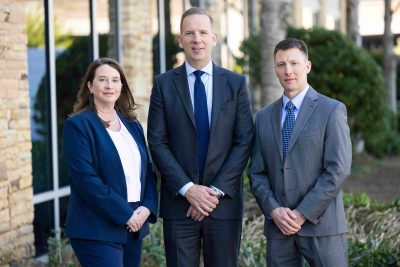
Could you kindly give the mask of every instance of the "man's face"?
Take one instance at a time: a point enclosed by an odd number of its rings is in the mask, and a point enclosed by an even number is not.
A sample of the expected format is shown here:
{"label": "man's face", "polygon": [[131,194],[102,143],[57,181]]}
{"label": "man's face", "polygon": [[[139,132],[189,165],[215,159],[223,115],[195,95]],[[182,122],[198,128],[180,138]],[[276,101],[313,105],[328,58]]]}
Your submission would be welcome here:
{"label": "man's face", "polygon": [[275,72],[278,79],[284,90],[285,95],[291,98],[295,97],[298,94],[304,89],[307,83],[307,75],[311,69],[311,62],[307,59],[305,54],[297,48],[292,48],[285,50],[278,50],[275,56]]}
{"label": "man's face", "polygon": [[211,21],[207,15],[197,14],[193,14],[185,17],[182,23],[181,29],[181,33],[179,37],[179,45],[184,51],[186,58],[190,65],[191,65],[197,69],[200,69],[207,65],[211,59],[212,51],[212,47],[216,45],[217,39],[216,34],[213,33]]}

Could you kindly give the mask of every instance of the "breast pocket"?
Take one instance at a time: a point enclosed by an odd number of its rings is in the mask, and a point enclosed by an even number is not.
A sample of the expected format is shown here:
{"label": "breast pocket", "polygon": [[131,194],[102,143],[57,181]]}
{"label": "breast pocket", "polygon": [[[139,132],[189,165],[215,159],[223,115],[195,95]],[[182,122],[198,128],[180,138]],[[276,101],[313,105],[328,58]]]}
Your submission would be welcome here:
{"label": "breast pocket", "polygon": [[232,101],[224,103],[221,107],[221,110],[234,109],[236,107],[236,103],[235,101]]}
{"label": "breast pocket", "polygon": [[317,130],[307,130],[307,131],[303,133],[302,137],[307,137],[320,135],[320,133],[321,135],[320,130],[316,129]]}

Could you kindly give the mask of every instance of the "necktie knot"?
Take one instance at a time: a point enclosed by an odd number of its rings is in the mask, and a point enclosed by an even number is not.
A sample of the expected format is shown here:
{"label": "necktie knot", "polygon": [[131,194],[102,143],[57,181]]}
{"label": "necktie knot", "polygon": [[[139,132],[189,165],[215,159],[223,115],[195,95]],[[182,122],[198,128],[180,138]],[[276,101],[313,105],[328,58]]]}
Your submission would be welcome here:
{"label": "necktie knot", "polygon": [[197,70],[192,73],[197,77],[195,78],[200,78],[205,72],[200,70]]}
{"label": "necktie knot", "polygon": [[293,103],[290,101],[286,104],[285,110],[286,109],[288,111],[293,111],[295,107]]}

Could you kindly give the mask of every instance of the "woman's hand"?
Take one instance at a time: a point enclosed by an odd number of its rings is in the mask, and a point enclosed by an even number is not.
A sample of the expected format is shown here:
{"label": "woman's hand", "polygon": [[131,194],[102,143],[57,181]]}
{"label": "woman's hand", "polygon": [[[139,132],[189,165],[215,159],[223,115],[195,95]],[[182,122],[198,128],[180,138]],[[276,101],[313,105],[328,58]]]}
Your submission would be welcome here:
{"label": "woman's hand", "polygon": [[147,208],[143,206],[139,206],[133,213],[133,214],[127,223],[127,229],[130,231],[136,232],[140,230],[149,216],[150,214],[150,210]]}

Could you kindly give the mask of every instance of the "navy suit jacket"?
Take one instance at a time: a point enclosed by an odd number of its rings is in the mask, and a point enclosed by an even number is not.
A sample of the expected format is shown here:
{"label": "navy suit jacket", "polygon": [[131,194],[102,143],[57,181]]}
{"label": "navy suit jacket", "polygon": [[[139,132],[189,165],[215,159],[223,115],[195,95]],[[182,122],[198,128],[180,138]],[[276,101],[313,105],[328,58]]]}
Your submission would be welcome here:
{"label": "navy suit jacket", "polygon": [[[150,102],[148,122],[148,137],[149,147],[156,165],[161,174],[161,190],[160,213],[161,218],[177,220],[186,218],[186,213],[189,207],[189,202],[182,196],[178,192],[180,188],[189,182],[196,184],[200,182],[199,175],[197,134],[194,117],[193,107],[191,102],[185,65],[183,65],[158,76],[155,79]],[[225,195],[210,216],[216,219],[241,219],[243,214],[243,200],[242,175],[250,154],[254,128],[249,97],[245,77],[213,64],[213,98],[209,142],[205,168],[202,183],[206,186],[212,185],[223,191]]]}
{"label": "navy suit jacket", "polygon": [[[65,159],[69,171],[71,192],[67,216],[66,231],[68,237],[122,243],[126,243],[127,239],[126,223],[133,214],[133,210],[127,201],[127,191],[124,171],[118,152],[111,138],[99,118],[93,110],[86,110],[70,117],[64,125],[63,140],[63,147]],[[137,121],[129,121],[118,112],[120,118],[138,145],[141,157],[141,190],[140,205],[147,207],[152,212],[146,223],[139,232],[139,239],[149,233],[148,222],[156,223],[158,196],[156,186],[156,178],[146,146],[143,130]]]}

